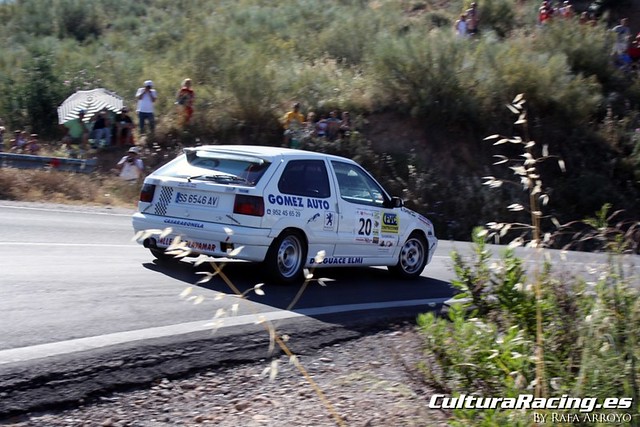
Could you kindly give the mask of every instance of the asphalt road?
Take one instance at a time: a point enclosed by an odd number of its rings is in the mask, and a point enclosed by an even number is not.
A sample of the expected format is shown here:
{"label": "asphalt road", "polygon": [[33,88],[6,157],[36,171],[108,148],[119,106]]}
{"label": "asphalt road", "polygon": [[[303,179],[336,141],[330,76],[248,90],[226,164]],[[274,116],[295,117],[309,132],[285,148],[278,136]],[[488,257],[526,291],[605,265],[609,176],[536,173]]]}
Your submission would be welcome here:
{"label": "asphalt road", "polygon": [[[211,267],[205,264],[198,267],[189,262],[167,265],[156,262],[148,251],[133,241],[129,210],[4,202],[0,201],[0,397],[0,416],[79,400],[96,393],[120,387],[147,383],[155,379],[219,364],[267,357],[268,335],[258,320],[268,320],[281,332],[292,336],[293,350],[300,352],[354,337],[385,323],[399,319],[413,319],[418,313],[436,309],[454,294],[449,282],[453,277],[450,258],[451,249],[469,254],[470,246],[465,243],[441,242],[432,262],[417,281],[403,281],[393,278],[385,268],[337,268],[316,270],[316,276],[332,279],[325,286],[312,282],[292,308],[299,287],[264,285],[265,296],[249,292],[245,299],[238,299],[219,277],[201,285],[197,283]],[[242,293],[265,280],[258,266],[233,260],[224,267],[224,272]],[[572,254],[562,264],[580,270],[590,263],[604,262],[602,255]],[[190,286],[192,299],[179,297]],[[237,314],[228,316],[236,303]],[[215,320],[216,314],[225,311],[225,315]]]}
{"label": "asphalt road", "polygon": [[[220,278],[198,285],[203,276],[197,272],[212,271],[207,265],[195,268],[190,262],[168,265],[157,263],[146,249],[131,241],[133,234],[130,222],[130,212],[110,212],[103,209],[9,206],[0,204],[0,272],[0,287],[3,297],[0,301],[0,351],[9,349],[199,321],[210,322],[219,309],[226,310],[239,301],[219,297],[234,294]],[[426,300],[438,303],[452,295],[447,280],[446,252],[440,252],[420,280],[410,282],[393,279],[385,269],[362,268],[317,270],[315,275],[335,279],[326,286],[311,284],[292,310],[298,313],[328,313],[369,307],[373,304],[390,307],[416,300],[420,306]],[[299,288],[282,286],[264,286],[265,296],[250,294],[247,302],[240,301],[238,316],[268,313],[288,308]],[[259,268],[249,263],[233,261],[225,265],[224,272],[242,292],[264,281]],[[194,288],[191,295],[205,297],[200,305],[178,296],[190,285]],[[0,364],[6,361],[0,354]]]}
{"label": "asphalt road", "polygon": [[[412,318],[418,313],[435,309],[454,294],[450,286],[449,244],[444,243],[420,279],[413,281],[401,281],[394,278],[383,268],[316,269],[316,276],[332,279],[325,286],[312,282],[293,307],[299,287],[264,285],[264,296],[249,292],[244,300],[237,297],[219,277],[200,285],[201,272],[212,271],[207,263],[196,268],[190,261],[168,266],[155,261],[150,253],[132,240],[131,211],[114,209],[2,202],[0,207],[0,396],[0,415],[52,404],[63,395],[65,400],[72,400],[95,391],[97,379],[115,357],[131,359],[136,375],[133,380],[130,373],[98,380],[106,388],[124,384],[143,383],[161,375],[186,371],[218,361],[265,357],[268,338],[263,325],[256,325],[257,319],[266,319],[288,333],[300,336],[296,342],[300,350],[355,336],[369,325],[399,318]],[[233,260],[224,267],[224,272],[242,293],[265,280],[258,266]],[[43,391],[40,387],[49,387],[51,374],[73,384],[74,390]],[[189,287],[199,303],[179,296]],[[214,345],[216,357],[202,357],[208,347]],[[221,323],[215,334],[211,332],[216,321]],[[139,373],[142,364],[151,372]],[[213,320],[221,310],[228,314]],[[237,303],[237,314],[229,315]],[[232,344],[226,352],[220,349]]]}

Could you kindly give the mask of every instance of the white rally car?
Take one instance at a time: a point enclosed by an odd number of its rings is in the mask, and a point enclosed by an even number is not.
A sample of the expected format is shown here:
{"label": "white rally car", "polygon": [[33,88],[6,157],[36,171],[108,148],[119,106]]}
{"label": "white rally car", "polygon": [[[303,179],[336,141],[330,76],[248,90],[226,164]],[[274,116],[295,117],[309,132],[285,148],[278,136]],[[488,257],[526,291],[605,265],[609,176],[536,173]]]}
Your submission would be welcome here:
{"label": "white rally car", "polygon": [[[284,148],[240,145],[236,146],[204,146],[185,149],[182,154],[147,177],[142,188],[137,212],[133,217],[133,229],[145,238],[138,240],[159,259],[169,257],[164,252],[177,235],[194,254],[202,254],[214,257],[228,257],[230,252],[238,259],[264,263],[271,278],[277,282],[295,282],[301,280],[304,267],[363,266],[385,266],[402,277],[418,277],[431,259],[437,244],[432,222],[404,206],[400,198],[391,196],[360,166],[350,159],[326,154]],[[161,234],[148,234],[144,230],[168,230]]]}

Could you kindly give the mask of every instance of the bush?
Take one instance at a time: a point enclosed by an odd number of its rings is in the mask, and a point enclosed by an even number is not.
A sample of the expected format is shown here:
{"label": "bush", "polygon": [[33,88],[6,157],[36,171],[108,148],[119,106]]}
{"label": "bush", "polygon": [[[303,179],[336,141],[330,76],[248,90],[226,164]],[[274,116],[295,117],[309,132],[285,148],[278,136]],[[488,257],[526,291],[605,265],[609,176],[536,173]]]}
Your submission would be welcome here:
{"label": "bush", "polygon": [[[455,252],[453,258],[457,279],[453,283],[460,291],[457,297],[460,302],[452,306],[447,319],[437,318],[431,313],[419,316],[418,322],[424,337],[426,361],[423,367],[425,378],[452,394],[511,397],[529,393],[533,385],[542,383],[545,397],[568,395],[574,397],[633,397],[635,405],[626,412],[636,415],[632,424],[637,425],[637,396],[640,391],[640,346],[638,342],[640,310],[637,273],[613,257],[608,267],[600,271],[598,282],[588,282],[577,276],[561,272],[554,272],[549,263],[534,280],[540,281],[541,293],[537,298],[533,282],[525,277],[521,269],[522,261],[510,251],[505,252],[499,262],[491,262],[491,254],[481,240],[475,240],[475,258],[468,261]],[[487,422],[501,422],[530,424],[530,414],[507,410],[455,410],[454,419],[462,425],[483,425]],[[543,377],[536,370],[534,345],[540,330],[543,334]],[[536,314],[538,304],[541,312]]]}
{"label": "bush", "polygon": [[[564,193],[579,194],[579,177],[586,169],[608,191],[575,206],[557,199],[553,206],[560,217],[572,215],[576,206],[583,217],[608,201],[630,212],[637,212],[640,189],[634,166],[638,157],[633,140],[640,103],[640,86],[612,68],[607,52],[610,34],[604,28],[581,26],[574,22],[557,22],[543,30],[535,27],[535,4],[491,0],[481,4],[481,36],[464,41],[454,37],[451,24],[469,2],[340,1],[331,3],[303,0],[296,6],[251,0],[219,2],[196,0],[187,4],[166,1],[138,2],[60,0],[47,7],[40,2],[28,0],[18,2],[0,2],[0,14],[5,24],[0,30],[5,48],[0,59],[0,87],[5,95],[0,101],[0,117],[13,129],[31,127],[44,136],[58,137],[55,108],[74,90],[102,86],[121,95],[130,108],[135,108],[134,92],[146,78],[154,80],[159,96],[156,108],[158,139],[163,145],[229,142],[281,145],[282,131],[279,120],[294,100],[302,103],[305,111],[350,110],[366,124],[380,121],[380,114],[391,114],[414,132],[383,135],[398,152],[389,149],[387,166],[399,174],[389,181],[396,193],[405,194],[413,206],[440,216],[438,227],[445,235],[468,238],[472,228],[500,210],[499,204],[481,188],[476,177],[489,157],[478,141],[489,132],[510,133],[514,123],[502,106],[518,92],[526,93],[532,115],[531,140],[542,140],[567,159],[568,171]],[[174,96],[183,78],[192,77],[197,97],[193,121],[188,130],[176,126]],[[620,130],[618,145],[612,146],[602,135],[609,109]],[[377,147],[381,138],[380,125],[359,127],[362,137]],[[413,154],[403,147],[414,148],[411,170],[400,163]],[[79,18],[71,29],[64,13]],[[414,138],[416,127],[422,127],[423,139]],[[459,212],[477,212],[460,219]]]}
{"label": "bush", "polygon": [[[506,138],[496,134],[486,138],[496,145],[512,143],[524,150],[519,161],[500,155],[497,164],[508,164],[529,198],[528,203],[512,203],[508,209],[515,212],[528,211],[531,223],[490,223],[475,232],[472,258],[468,260],[455,251],[452,255],[456,277],[452,284],[459,292],[449,314],[450,321],[435,318],[432,314],[419,317],[418,321],[425,335],[425,350],[429,363],[424,366],[426,377],[454,395],[465,393],[471,395],[511,397],[535,390],[536,397],[588,397],[592,398],[623,397],[632,402],[628,414],[634,426],[640,424],[637,411],[640,388],[640,346],[638,342],[640,309],[639,276],[635,266],[627,266],[619,254],[625,250],[619,230],[608,230],[608,206],[603,207],[595,219],[583,221],[591,226],[599,239],[614,238],[610,245],[600,242],[603,247],[613,249],[608,266],[597,271],[595,280],[565,271],[553,272],[552,254],[542,248],[553,239],[544,230],[542,208],[550,196],[542,183],[540,163],[553,158],[544,147],[539,155],[534,149],[536,144],[528,139],[528,120],[524,96],[518,95],[508,107],[517,116],[523,137]],[[526,410],[454,410],[455,425],[531,424]],[[484,237],[506,237],[512,228],[523,229],[524,233],[514,239],[498,261],[493,262]],[[510,248],[525,244],[533,249],[526,273],[523,262]],[[504,182],[488,175],[487,185],[500,188]]]}

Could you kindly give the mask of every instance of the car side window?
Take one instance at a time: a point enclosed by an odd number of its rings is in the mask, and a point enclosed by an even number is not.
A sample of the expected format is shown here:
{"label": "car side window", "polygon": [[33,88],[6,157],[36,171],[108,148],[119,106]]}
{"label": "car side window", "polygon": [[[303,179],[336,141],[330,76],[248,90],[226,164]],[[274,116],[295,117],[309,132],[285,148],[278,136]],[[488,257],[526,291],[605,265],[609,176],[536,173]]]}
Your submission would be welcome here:
{"label": "car side window", "polygon": [[327,170],[324,161],[320,160],[292,160],[287,163],[278,183],[278,188],[281,193],[316,198],[328,198],[331,194]]}
{"label": "car side window", "polygon": [[376,182],[361,168],[356,165],[335,161],[331,161],[335,172],[341,198],[349,202],[354,203],[382,207],[384,202],[384,193]]}

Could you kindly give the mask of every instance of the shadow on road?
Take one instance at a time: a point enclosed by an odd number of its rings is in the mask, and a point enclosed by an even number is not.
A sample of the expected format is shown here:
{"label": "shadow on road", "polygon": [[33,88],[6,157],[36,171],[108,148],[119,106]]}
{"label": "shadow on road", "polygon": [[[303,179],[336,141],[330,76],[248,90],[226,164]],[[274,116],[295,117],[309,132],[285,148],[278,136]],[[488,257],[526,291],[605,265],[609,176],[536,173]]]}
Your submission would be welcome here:
{"label": "shadow on road", "polygon": [[[423,276],[413,280],[402,280],[395,277],[385,268],[361,267],[349,267],[345,268],[324,268],[313,271],[314,278],[326,278],[325,287],[316,281],[311,281],[291,311],[313,308],[353,304],[381,303],[385,302],[450,298],[456,292],[448,282]],[[214,277],[208,282],[197,284],[205,275],[198,273],[214,271],[212,266],[206,263],[196,267],[188,261],[166,263],[156,262],[143,264],[146,268],[192,285],[227,294],[234,293],[220,277]],[[264,282],[265,275],[259,264],[237,261],[229,261],[222,269],[225,274],[242,294],[257,284]],[[266,284],[262,287],[266,295],[259,295],[249,291],[246,296],[247,300],[281,309],[288,309],[300,289],[300,285],[288,285]]]}

